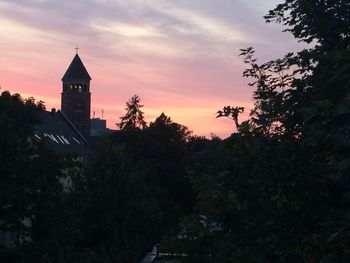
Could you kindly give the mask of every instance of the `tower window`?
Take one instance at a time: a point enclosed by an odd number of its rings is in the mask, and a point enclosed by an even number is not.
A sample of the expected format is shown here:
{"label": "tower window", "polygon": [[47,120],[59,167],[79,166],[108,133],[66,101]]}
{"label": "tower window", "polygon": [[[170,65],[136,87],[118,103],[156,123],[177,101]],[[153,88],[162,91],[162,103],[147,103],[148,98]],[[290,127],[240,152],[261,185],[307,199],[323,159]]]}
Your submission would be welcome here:
{"label": "tower window", "polygon": [[82,85],[78,84],[71,84],[70,87],[70,91],[78,92],[81,93],[82,91]]}

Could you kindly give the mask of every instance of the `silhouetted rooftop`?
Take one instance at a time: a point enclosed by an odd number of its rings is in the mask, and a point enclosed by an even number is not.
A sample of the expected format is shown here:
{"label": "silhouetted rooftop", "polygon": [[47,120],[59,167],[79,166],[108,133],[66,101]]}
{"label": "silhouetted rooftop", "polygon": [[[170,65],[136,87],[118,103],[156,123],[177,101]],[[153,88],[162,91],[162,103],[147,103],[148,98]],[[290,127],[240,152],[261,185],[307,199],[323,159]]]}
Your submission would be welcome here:
{"label": "silhouetted rooftop", "polygon": [[77,154],[81,156],[85,156],[88,152],[87,143],[84,137],[78,132],[61,111],[53,112],[41,111],[37,113],[40,122],[34,125],[34,135],[36,139],[40,141],[45,140],[56,152],[66,154],[73,153]]}
{"label": "silhouetted rooftop", "polygon": [[76,54],[67,70],[62,79],[62,81],[69,80],[77,80],[75,79],[84,80],[91,80],[91,78],[85,67],[82,62],[78,54]]}

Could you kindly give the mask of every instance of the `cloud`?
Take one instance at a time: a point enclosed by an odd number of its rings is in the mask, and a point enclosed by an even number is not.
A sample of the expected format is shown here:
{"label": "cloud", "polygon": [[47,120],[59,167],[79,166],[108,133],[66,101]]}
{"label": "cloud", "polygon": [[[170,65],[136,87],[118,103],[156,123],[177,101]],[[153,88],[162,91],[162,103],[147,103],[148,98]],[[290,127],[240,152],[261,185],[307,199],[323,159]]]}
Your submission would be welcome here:
{"label": "cloud", "polygon": [[84,0],[64,1],[42,0],[1,0],[0,5],[0,46],[1,54],[0,67],[1,85],[16,91],[41,97],[50,102],[50,106],[58,107],[61,86],[60,79],[72,59],[76,44],[80,47],[79,53],[92,78],[92,108],[106,107],[106,115],[114,124],[116,112],[121,113],[125,102],[134,94],[140,94],[152,116],[163,111],[171,116],[175,116],[177,121],[195,125],[195,131],[202,134],[209,134],[211,129],[224,134],[223,130],[228,127],[221,121],[213,123],[211,112],[215,115],[215,111],[225,105],[233,104],[242,105],[251,105],[251,89],[247,88],[246,81],[240,77],[244,66],[238,55],[238,49],[250,46],[257,46],[257,54],[265,59],[280,56],[296,46],[291,38],[280,33],[281,27],[266,25],[261,17],[277,0],[262,1],[250,0],[146,0]]}
{"label": "cloud", "polygon": [[130,25],[126,23],[115,22],[109,21],[110,22],[105,22],[101,21],[103,22],[96,22],[91,24],[92,28],[96,29],[94,30],[105,32],[111,34],[115,34],[121,37],[134,38],[146,38],[159,37],[159,32],[153,27],[148,26],[144,26]]}

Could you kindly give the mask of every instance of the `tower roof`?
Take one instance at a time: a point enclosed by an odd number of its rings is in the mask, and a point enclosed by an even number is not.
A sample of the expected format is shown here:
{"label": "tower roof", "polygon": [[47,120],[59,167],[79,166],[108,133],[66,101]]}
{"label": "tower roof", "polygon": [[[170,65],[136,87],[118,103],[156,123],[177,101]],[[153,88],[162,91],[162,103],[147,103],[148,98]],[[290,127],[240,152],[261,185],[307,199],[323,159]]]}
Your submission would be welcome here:
{"label": "tower roof", "polygon": [[78,54],[76,54],[68,68],[62,79],[62,81],[69,80],[81,79],[86,80],[91,80],[91,78],[85,67],[82,62]]}

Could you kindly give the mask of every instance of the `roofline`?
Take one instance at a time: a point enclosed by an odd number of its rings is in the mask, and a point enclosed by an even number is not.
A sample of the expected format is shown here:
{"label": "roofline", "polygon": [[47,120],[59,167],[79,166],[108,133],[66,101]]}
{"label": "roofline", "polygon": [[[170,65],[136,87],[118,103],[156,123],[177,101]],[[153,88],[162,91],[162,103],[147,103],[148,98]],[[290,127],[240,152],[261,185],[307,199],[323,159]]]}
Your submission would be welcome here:
{"label": "roofline", "polygon": [[[85,71],[86,75],[87,73],[87,78],[81,79],[83,80],[87,80],[91,81],[92,80],[90,75],[87,70],[84,64],[78,54],[76,54],[68,67],[68,68],[63,76],[61,80],[63,81],[67,80],[71,80],[70,78],[66,77],[67,74],[71,68],[71,65],[72,67],[74,61],[76,60],[74,59],[78,59],[78,63],[80,62],[82,67]],[[75,78],[72,80],[77,80],[81,78],[79,78]]]}
{"label": "roofline", "polygon": [[81,138],[86,144],[87,146],[88,144],[88,143],[84,136],[80,133],[77,129],[68,118],[62,111],[58,110],[57,113],[61,114],[68,123]]}

